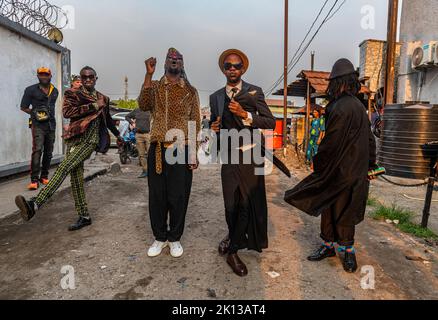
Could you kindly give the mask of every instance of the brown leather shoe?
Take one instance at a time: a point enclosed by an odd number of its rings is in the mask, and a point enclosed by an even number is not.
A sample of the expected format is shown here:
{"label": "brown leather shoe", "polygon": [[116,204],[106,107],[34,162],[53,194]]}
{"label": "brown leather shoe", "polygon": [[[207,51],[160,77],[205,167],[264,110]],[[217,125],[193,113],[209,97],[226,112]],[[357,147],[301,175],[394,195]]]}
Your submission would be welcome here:
{"label": "brown leather shoe", "polygon": [[229,254],[227,258],[227,262],[230,266],[236,275],[243,277],[247,275],[248,273],[247,267],[246,266],[242,261],[237,254]]}
{"label": "brown leather shoe", "polygon": [[230,244],[230,240],[228,236],[222,240],[219,246],[218,250],[219,254],[223,256],[224,255],[228,253],[229,248]]}

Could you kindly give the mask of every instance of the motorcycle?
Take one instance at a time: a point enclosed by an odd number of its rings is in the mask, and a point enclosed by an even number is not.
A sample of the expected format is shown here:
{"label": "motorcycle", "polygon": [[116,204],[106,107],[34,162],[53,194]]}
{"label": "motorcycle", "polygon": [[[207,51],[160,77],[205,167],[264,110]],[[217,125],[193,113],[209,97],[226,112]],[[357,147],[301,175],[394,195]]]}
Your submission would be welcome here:
{"label": "motorcycle", "polygon": [[120,148],[119,153],[120,161],[122,164],[126,164],[131,161],[132,158],[138,158],[139,154],[138,150],[136,146],[135,132],[131,131],[133,132],[130,132],[129,137],[124,140],[123,144]]}

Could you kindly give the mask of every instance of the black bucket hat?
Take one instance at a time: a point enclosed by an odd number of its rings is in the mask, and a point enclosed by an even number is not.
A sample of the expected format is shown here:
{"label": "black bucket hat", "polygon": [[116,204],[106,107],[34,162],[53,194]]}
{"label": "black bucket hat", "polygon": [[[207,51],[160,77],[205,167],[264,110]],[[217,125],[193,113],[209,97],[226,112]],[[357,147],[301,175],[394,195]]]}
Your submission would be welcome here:
{"label": "black bucket hat", "polygon": [[350,60],[343,58],[337,61],[334,65],[332,69],[332,71],[329,78],[330,80],[343,76],[351,74],[357,73],[356,68],[355,70],[354,66]]}

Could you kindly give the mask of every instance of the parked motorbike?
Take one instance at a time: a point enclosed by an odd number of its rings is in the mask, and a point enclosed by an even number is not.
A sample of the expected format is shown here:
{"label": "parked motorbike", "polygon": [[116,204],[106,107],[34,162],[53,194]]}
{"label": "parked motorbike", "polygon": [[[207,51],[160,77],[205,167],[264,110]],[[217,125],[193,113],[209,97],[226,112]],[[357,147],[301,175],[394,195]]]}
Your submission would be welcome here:
{"label": "parked motorbike", "polygon": [[131,132],[129,138],[125,140],[119,151],[120,162],[123,164],[126,164],[131,161],[132,158],[138,158],[139,154],[138,150],[136,146],[135,133]]}

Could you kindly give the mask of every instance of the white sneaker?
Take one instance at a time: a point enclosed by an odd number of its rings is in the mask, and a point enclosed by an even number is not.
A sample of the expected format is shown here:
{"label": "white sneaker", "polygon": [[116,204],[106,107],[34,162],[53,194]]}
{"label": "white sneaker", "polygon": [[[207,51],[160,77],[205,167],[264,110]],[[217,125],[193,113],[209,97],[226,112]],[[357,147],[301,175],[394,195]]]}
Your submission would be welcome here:
{"label": "white sneaker", "polygon": [[155,241],[149,249],[148,252],[148,256],[151,257],[156,257],[160,255],[165,247],[167,247],[168,243],[166,242]]}
{"label": "white sneaker", "polygon": [[178,241],[176,242],[169,242],[170,252],[171,256],[175,258],[178,258],[182,256],[184,252],[183,248],[180,242]]}

